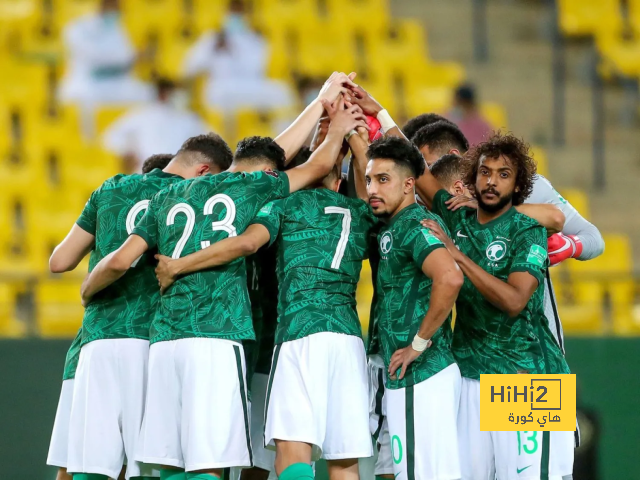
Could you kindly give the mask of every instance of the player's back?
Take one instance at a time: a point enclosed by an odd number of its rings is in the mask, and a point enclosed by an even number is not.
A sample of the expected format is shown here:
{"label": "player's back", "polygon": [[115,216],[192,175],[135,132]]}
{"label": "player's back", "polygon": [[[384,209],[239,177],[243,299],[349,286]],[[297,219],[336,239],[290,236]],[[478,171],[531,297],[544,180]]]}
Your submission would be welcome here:
{"label": "player's back", "polygon": [[[146,216],[135,231],[151,246],[157,245],[159,253],[174,258],[179,258],[195,252],[223,239],[243,233],[260,208],[267,202],[287,195],[289,190],[288,178],[286,174],[275,172],[225,172],[215,175],[207,175],[178,183],[159,193],[153,200]],[[151,342],[193,337],[212,337],[239,340],[254,339],[254,333],[251,323],[251,308],[248,295],[245,259],[239,259],[227,265],[190,274],[179,278],[163,295],[152,326]]]}
{"label": "player's back", "polygon": [[[148,207],[150,199],[159,191],[172,183],[182,180],[181,177],[156,169],[146,174],[117,175],[105,181],[91,196],[77,222],[80,227],[95,235],[95,245],[90,255],[89,270],[93,270],[97,263],[122,245]],[[98,339],[119,338],[148,338],[150,321],[159,297],[159,291],[154,272],[154,260],[151,254],[145,254],[133,264],[131,269],[121,278],[105,289],[97,293],[86,307],[83,321],[82,344]]]}
{"label": "player's back", "polygon": [[369,232],[377,222],[368,205],[361,200],[348,198],[341,194],[325,188],[299,191],[285,199],[266,206],[255,220],[266,225],[272,235],[275,227],[279,232],[278,265],[279,293],[277,343],[303,337],[318,332],[335,332],[361,336],[361,327],[357,316],[355,294],[363,260],[367,257]]}

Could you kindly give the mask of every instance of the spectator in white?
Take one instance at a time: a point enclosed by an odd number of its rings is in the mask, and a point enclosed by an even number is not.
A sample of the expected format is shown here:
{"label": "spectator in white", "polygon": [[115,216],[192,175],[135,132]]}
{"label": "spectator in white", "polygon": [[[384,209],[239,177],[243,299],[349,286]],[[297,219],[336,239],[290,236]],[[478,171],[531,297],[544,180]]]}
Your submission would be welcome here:
{"label": "spectator in white", "polygon": [[134,78],[132,70],[139,57],[135,51],[120,20],[120,8],[118,0],[101,0],[99,13],[80,17],[65,27],[63,35],[68,57],[67,69],[59,94],[62,101],[66,103],[77,103],[83,106],[86,111],[90,112],[94,106],[101,104],[113,104],[151,101],[153,94],[152,87]]}
{"label": "spectator in white", "polygon": [[102,143],[106,149],[115,153],[122,157],[126,172],[132,172],[139,171],[145,159],[158,152],[177,152],[182,144],[187,138],[209,132],[210,128],[201,120],[199,116],[188,109],[188,99],[185,93],[173,82],[167,79],[160,79],[156,81],[157,97],[156,101],[140,107],[136,107],[119,118],[103,134]]}
{"label": "spectator in white", "polygon": [[454,122],[459,128],[468,140],[470,146],[478,144],[488,139],[492,131],[492,127],[484,117],[477,107],[476,95],[474,87],[470,85],[461,85],[455,92],[453,109],[445,116],[450,120]]}
{"label": "spectator in white", "polygon": [[184,77],[192,78],[203,72],[208,76],[205,101],[208,106],[229,113],[241,108],[249,108],[261,110],[291,107],[294,103],[293,95],[286,84],[266,77],[266,69],[269,55],[267,43],[263,37],[251,29],[245,14],[245,6],[241,0],[231,0],[229,11],[220,32],[206,31],[187,54],[184,66]]}

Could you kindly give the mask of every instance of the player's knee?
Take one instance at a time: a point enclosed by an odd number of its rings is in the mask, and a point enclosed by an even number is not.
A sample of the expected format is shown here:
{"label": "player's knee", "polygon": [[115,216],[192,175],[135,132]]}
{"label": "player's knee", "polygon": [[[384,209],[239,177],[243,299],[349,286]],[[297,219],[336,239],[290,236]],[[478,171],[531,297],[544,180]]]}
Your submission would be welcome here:
{"label": "player's knee", "polygon": [[310,464],[311,462],[312,446],[307,443],[275,440],[276,448],[276,458],[275,462],[276,472],[279,476],[290,466],[296,464]]}
{"label": "player's knee", "polygon": [[341,459],[339,460],[328,460],[327,464],[329,476],[331,480],[356,480],[359,478],[358,465],[358,459]]}
{"label": "player's knee", "polygon": [[313,469],[310,464],[306,463],[295,463],[290,465],[282,471],[279,475],[279,480],[314,480],[314,474]]}

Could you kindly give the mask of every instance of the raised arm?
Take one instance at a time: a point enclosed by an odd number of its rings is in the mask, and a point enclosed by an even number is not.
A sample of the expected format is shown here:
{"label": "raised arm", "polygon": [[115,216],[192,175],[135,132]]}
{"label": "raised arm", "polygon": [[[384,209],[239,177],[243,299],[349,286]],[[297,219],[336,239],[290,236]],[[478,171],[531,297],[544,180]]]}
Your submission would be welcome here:
{"label": "raised arm", "polygon": [[112,284],[123,276],[139,257],[147,251],[148,245],[146,241],[138,235],[132,234],[127,239],[120,248],[109,254],[98,263],[83,283],[81,290],[83,305],[86,305],[95,294]]}
{"label": "raised arm", "polygon": [[254,254],[261,247],[269,241],[270,237],[268,229],[260,224],[251,224],[241,235],[224,239],[213,244],[208,247],[178,259],[173,259],[163,255],[155,255],[159,262],[156,269],[156,273],[162,294],[172,285],[179,276],[227,264],[239,258]]}
{"label": "raised arm", "polygon": [[66,237],[54,250],[49,261],[49,268],[52,273],[60,273],[70,271],[76,268],[81,261],[91,250],[95,241],[95,236],[86,231],[75,223]]}
{"label": "raised arm", "polygon": [[[356,195],[361,199],[368,202],[368,197],[365,174],[368,161],[366,154],[368,149],[368,142],[358,133],[348,136],[348,142],[352,153],[353,175],[355,186]],[[364,134],[368,134],[366,130]]]}
{"label": "raised arm", "polygon": [[354,88],[357,86],[353,81],[356,75],[354,72],[347,76],[345,73],[334,72],[324,84],[316,99],[306,108],[290,126],[274,140],[285,152],[287,163],[296,155],[312,131],[316,126],[324,110],[323,101],[331,103],[335,102],[339,95],[347,91],[347,87]]}
{"label": "raised arm", "polygon": [[565,221],[565,216],[561,210],[555,206],[550,204],[522,204],[515,207],[517,211],[534,219],[544,227],[547,231],[548,235],[552,235],[559,232],[563,229]]}
{"label": "raised arm", "polygon": [[344,99],[341,95],[333,105],[323,99],[324,109],[328,111],[334,119],[331,123],[325,141],[313,153],[307,162],[286,172],[289,179],[290,193],[304,188],[314,183],[328,175],[335,164],[343,142],[344,136],[350,131],[359,127],[367,128],[364,116],[355,105],[345,110]]}
{"label": "raised arm", "polygon": [[400,379],[404,378],[407,367],[426,350],[432,337],[442,325],[451,312],[463,283],[464,278],[460,269],[446,248],[439,248],[427,256],[423,263],[422,268],[423,273],[433,281],[428,311],[423,319],[413,343],[405,348],[397,350],[392,356],[389,367],[389,373],[392,378],[401,367]]}

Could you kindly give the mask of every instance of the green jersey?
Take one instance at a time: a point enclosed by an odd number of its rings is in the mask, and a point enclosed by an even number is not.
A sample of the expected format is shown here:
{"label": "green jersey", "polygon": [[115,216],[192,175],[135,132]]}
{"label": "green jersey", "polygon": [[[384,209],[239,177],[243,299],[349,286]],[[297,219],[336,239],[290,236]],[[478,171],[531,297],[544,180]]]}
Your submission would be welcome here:
{"label": "green jersey", "polygon": [[369,238],[369,260],[371,271],[373,290],[373,294],[370,308],[369,323],[367,335],[367,340],[366,351],[367,355],[376,355],[380,354],[380,344],[377,318],[376,313],[376,307],[378,299],[377,286],[377,273],[380,260],[380,256],[378,248],[378,236],[380,229],[385,225],[380,221],[377,226],[371,231]]}
{"label": "green jersey", "polygon": [[63,377],[63,381],[75,378],[75,375],[78,363],[80,353],[82,338],[82,328],[80,328],[69,349],[66,356],[64,367]]}
{"label": "green jersey", "polygon": [[[378,248],[380,259],[377,271],[376,286],[377,299],[375,317],[379,332],[382,357],[387,367],[394,352],[411,344],[429,308],[432,280],[424,274],[422,267],[425,259],[436,250],[446,246],[419,222],[424,219],[430,219],[442,224],[441,219],[416,203],[405,208],[394,216],[386,226],[381,229],[378,235]],[[450,314],[443,324],[431,338],[432,345],[409,366],[403,379],[392,380],[387,373],[386,387],[392,389],[402,388],[419,383],[436,374],[454,362],[451,349],[452,329]]]}
{"label": "green jersey", "polygon": [[275,340],[276,344],[301,338],[318,332],[332,332],[362,337],[361,327],[356,309],[355,293],[363,261],[367,255],[368,233],[377,221],[366,203],[358,199],[351,199],[331,190],[321,188],[297,192],[284,200],[267,204],[259,213],[254,221],[263,225],[268,229],[272,242],[278,239],[278,260],[277,267],[279,288],[278,323]]}
{"label": "green jersey", "polygon": [[[97,263],[122,245],[148,207],[150,199],[159,191],[169,185],[183,179],[178,176],[156,169],[146,174],[118,175],[107,180],[92,194],[76,223],[84,230],[95,236],[95,244],[89,259],[89,271],[93,270]],[[130,338],[148,339],[150,323],[160,296],[157,282],[154,271],[155,261],[151,254],[146,254],[135,261],[127,273],[121,278],[108,287],[94,295],[85,310],[82,327],[82,344],[99,339]]]}
{"label": "green jersey", "polygon": [[481,374],[512,374],[519,373],[542,374],[556,374],[569,373],[569,369],[558,345],[550,332],[543,308],[544,285],[543,280],[548,263],[546,230],[535,220],[518,212],[513,208],[497,218],[485,224],[477,222],[477,210],[469,208],[462,208],[456,211],[449,211],[445,202],[451,197],[444,189],[436,194],[433,204],[433,211],[440,214],[452,233],[452,239],[460,251],[487,272],[505,282],[510,274],[516,272],[527,272],[535,277],[538,282],[538,287],[521,313],[514,318],[490,303],[466,277],[456,303],[457,314],[453,344],[453,351],[463,377],[478,379]]}
{"label": "green jersey", "polygon": [[[215,175],[207,175],[178,183],[160,192],[153,198],[145,215],[132,232],[142,237],[150,247],[157,246],[159,253],[176,259],[195,252],[225,238],[243,233],[262,206],[266,203],[289,194],[289,182],[286,173],[269,171],[248,173],[240,172],[225,172]],[[162,296],[152,324],[150,338],[151,342],[164,341],[195,337],[208,337],[242,341],[255,339],[246,277],[245,258],[240,258],[226,265],[190,274],[179,278]]]}

